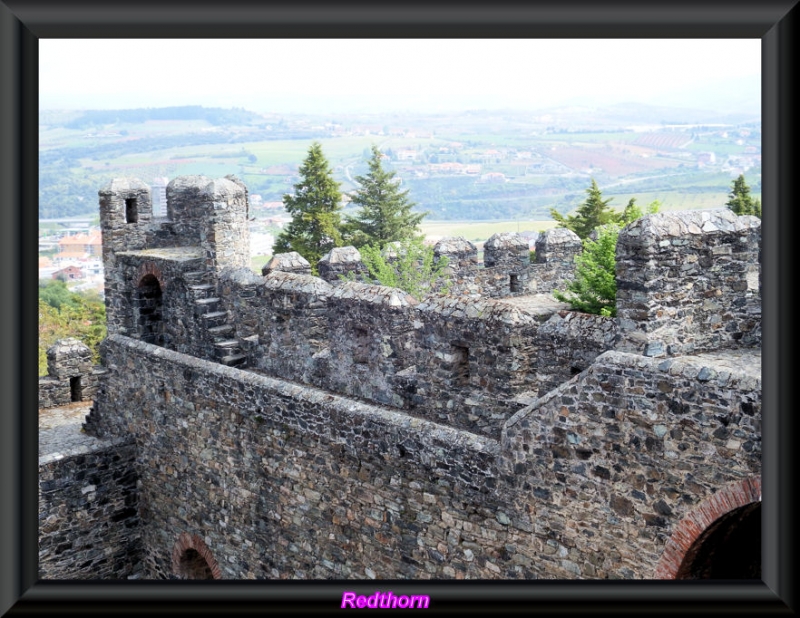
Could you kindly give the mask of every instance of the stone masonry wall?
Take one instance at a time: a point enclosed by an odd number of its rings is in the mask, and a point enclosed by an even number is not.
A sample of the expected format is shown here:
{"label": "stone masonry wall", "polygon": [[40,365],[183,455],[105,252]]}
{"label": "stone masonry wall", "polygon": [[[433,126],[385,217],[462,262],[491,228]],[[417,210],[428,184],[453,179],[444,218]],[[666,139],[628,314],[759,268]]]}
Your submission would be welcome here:
{"label": "stone masonry wall", "polygon": [[610,351],[597,358],[593,366],[515,415],[505,427],[502,439],[503,478],[517,487],[516,499],[519,509],[528,508],[535,522],[534,529],[547,546],[540,567],[554,577],[640,577],[656,568],[664,543],[678,522],[703,499],[735,481],[761,476],[761,401],[760,352],[756,351],[732,351],[662,360]]}
{"label": "stone masonry wall", "polygon": [[404,409],[435,421],[497,437],[501,423],[520,407],[511,401],[516,394],[535,389],[537,354],[533,339],[536,328],[563,305],[548,297],[535,297],[515,304],[508,300],[453,298],[430,298],[420,303],[401,290],[353,282],[339,282],[335,287],[313,276],[275,271],[264,277],[237,272],[224,274],[220,286],[239,339],[245,341],[250,367],[274,376],[317,386],[334,392]]}
{"label": "stone masonry wall", "polygon": [[538,362],[534,368],[536,375],[536,384],[540,397],[588,368],[600,354],[614,348],[617,332],[617,321],[613,318],[570,311],[559,311],[540,326],[535,335],[534,344],[538,349]]}
{"label": "stone masonry wall", "polygon": [[[197,339],[201,331],[195,312],[195,307],[184,276],[186,272],[199,271],[204,263],[201,253],[194,247],[154,249],[131,252],[118,252],[117,257],[117,268],[106,275],[107,287],[113,287],[115,293],[107,299],[109,332],[117,332],[131,336],[141,336],[149,322],[156,324],[161,337],[160,345],[188,353],[199,353],[203,351]],[[158,284],[160,299],[157,307],[140,307],[143,290],[141,286],[147,276],[152,276],[150,281]]]}
{"label": "stone masonry wall", "polygon": [[199,534],[220,566],[222,579],[275,578],[460,578],[535,577],[534,563],[508,544],[512,519],[494,496],[495,479],[492,470],[498,452],[496,441],[318,390],[200,360],[123,337],[111,336],[107,346],[108,382],[99,403],[109,424],[105,431],[129,435],[137,441],[145,577],[166,578],[172,576],[171,551],[182,534]]}
{"label": "stone masonry wall", "polygon": [[178,540],[192,534],[202,538],[225,579],[270,578],[650,578],[672,529],[687,511],[726,483],[760,475],[760,386],[758,357],[720,355],[662,361],[615,352],[602,354],[591,368],[509,420],[501,442],[325,392],[193,358],[114,335],[108,341],[108,383],[100,402],[109,431],[134,437],[140,456],[142,537],[146,577],[174,577],[171,555]]}
{"label": "stone masonry wall", "polygon": [[[48,376],[39,377],[38,392],[38,407],[41,409],[67,404],[71,402],[73,397],[72,386],[70,379],[59,379]],[[94,397],[97,391],[100,368],[94,368],[88,373],[80,376],[81,382],[81,400],[88,401]]]}
{"label": "stone masonry wall", "polygon": [[40,409],[47,408],[70,403],[74,401],[90,401],[94,396],[98,387],[98,376],[102,369],[93,367],[92,362],[92,351],[78,339],[71,338],[57,340],[47,351],[48,375],[39,377],[38,396]]}
{"label": "stone masonry wall", "polygon": [[532,282],[530,286],[531,293],[550,293],[554,290],[564,290],[569,281],[574,280],[575,258],[582,250],[582,244],[580,239],[573,231],[563,228],[554,228],[544,232],[537,238],[535,246],[536,258],[529,277]]}
{"label": "stone masonry wall", "polygon": [[38,472],[39,486],[39,577],[46,579],[124,579],[134,574],[141,560],[138,524],[136,475],[134,467],[136,448],[126,437],[108,441],[99,448],[83,452],[56,454],[40,459]]}
{"label": "stone masonry wall", "polygon": [[761,341],[760,247],[761,237],[760,220],[752,216],[737,216],[727,209],[651,214],[629,225],[620,233],[617,245],[617,313],[620,325],[620,338],[616,349],[653,356],[678,355],[728,347],[759,346]]}

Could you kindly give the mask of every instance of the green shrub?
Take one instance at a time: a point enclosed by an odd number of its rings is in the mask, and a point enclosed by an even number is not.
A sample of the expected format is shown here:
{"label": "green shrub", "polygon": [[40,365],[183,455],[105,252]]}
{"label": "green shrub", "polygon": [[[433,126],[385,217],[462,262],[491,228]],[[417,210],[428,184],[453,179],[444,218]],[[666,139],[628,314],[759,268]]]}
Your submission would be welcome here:
{"label": "green shrub", "polygon": [[607,224],[597,228],[597,240],[584,239],[582,253],[576,257],[575,279],[567,285],[568,295],[558,290],[552,293],[560,301],[569,303],[573,310],[604,316],[616,317],[616,292],[615,259],[616,245],[620,227],[616,224]]}

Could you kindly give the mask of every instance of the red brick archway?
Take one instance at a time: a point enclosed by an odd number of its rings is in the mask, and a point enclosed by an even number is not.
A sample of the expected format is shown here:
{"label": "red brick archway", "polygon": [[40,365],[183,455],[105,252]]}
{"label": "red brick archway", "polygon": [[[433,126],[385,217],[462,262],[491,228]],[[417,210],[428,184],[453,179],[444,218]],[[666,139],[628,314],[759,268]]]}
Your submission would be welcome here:
{"label": "red brick archway", "polygon": [[666,544],[654,574],[654,579],[674,579],[678,576],[685,559],[695,543],[712,524],[727,514],[747,506],[761,501],[761,481],[760,476],[739,481],[720,490],[705,500],[680,521]]}
{"label": "red brick archway", "polygon": [[174,545],[171,558],[173,574],[182,579],[221,579],[221,572],[218,564],[203,540],[199,535],[191,535],[187,533],[182,533]]}
{"label": "red brick archway", "polygon": [[158,281],[159,287],[163,290],[166,286],[166,282],[160,269],[157,264],[151,261],[147,261],[139,265],[135,274],[133,283],[135,288],[136,287],[140,286],[142,281],[146,276],[151,275]]}

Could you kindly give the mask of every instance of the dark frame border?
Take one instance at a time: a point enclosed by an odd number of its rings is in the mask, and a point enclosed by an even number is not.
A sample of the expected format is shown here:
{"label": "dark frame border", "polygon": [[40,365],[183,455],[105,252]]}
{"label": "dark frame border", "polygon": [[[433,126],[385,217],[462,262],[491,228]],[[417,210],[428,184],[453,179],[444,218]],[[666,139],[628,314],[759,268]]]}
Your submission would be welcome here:
{"label": "dark frame border", "polygon": [[[154,610],[215,614],[339,609],[342,590],[357,589],[368,594],[377,589],[431,596],[432,608],[462,613],[509,611],[543,613],[676,612],[793,613],[795,607],[792,504],[794,484],[793,422],[790,393],[794,327],[788,299],[790,264],[793,165],[797,141],[792,59],[799,33],[797,0],[723,2],[674,0],[642,3],[593,4],[588,0],[453,7],[428,4],[323,6],[298,2],[283,5],[233,1],[215,6],[169,0],[109,3],[92,0],[58,5],[47,0],[0,0],[0,262],[7,285],[1,307],[2,350],[0,440],[0,614],[141,613]],[[35,354],[36,325],[35,264],[30,247],[35,246],[38,222],[38,38],[170,38],[357,37],[435,38],[760,38],[762,42],[762,163],[764,317],[763,528],[763,582],[548,581],[510,582],[383,581],[379,582],[210,582],[197,586],[190,582],[37,582],[37,448]]]}

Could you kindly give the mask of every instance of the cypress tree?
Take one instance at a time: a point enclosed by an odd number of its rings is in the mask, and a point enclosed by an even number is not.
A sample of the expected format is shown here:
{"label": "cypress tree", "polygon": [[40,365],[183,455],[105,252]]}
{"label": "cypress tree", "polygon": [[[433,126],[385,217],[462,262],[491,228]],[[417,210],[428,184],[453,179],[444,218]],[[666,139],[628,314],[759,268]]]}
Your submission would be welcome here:
{"label": "cypress tree", "polygon": [[734,180],[731,192],[726,207],[738,215],[753,215],[761,218],[761,203],[759,199],[755,199],[751,196],[749,187],[745,181],[744,175],[740,174],[738,178]]}
{"label": "cypress tree", "polygon": [[369,245],[383,247],[391,242],[409,240],[420,236],[419,224],[427,213],[412,213],[415,204],[408,199],[408,191],[400,191],[395,172],[383,169],[380,149],[373,145],[371,151],[372,155],[370,161],[368,174],[354,178],[361,185],[352,196],[351,203],[360,208],[355,216],[347,217],[346,232],[348,242],[357,247]]}
{"label": "cypress tree", "polygon": [[618,222],[620,216],[608,205],[613,198],[603,200],[601,191],[593,178],[591,187],[586,190],[588,196],[585,202],[578,207],[575,215],[569,215],[565,217],[559,213],[555,209],[551,209],[550,214],[559,223],[559,227],[570,229],[582,239],[587,238],[593,230],[602,225]]}
{"label": "cypress tree", "polygon": [[294,185],[294,194],[285,194],[283,200],[286,210],[293,216],[292,220],[278,236],[273,249],[273,253],[297,252],[309,261],[315,273],[317,263],[329,250],[342,244],[341,229],[341,193],[339,189],[340,184],[334,180],[330,166],[318,142],[314,142],[310,148],[307,156],[299,170],[300,182]]}

